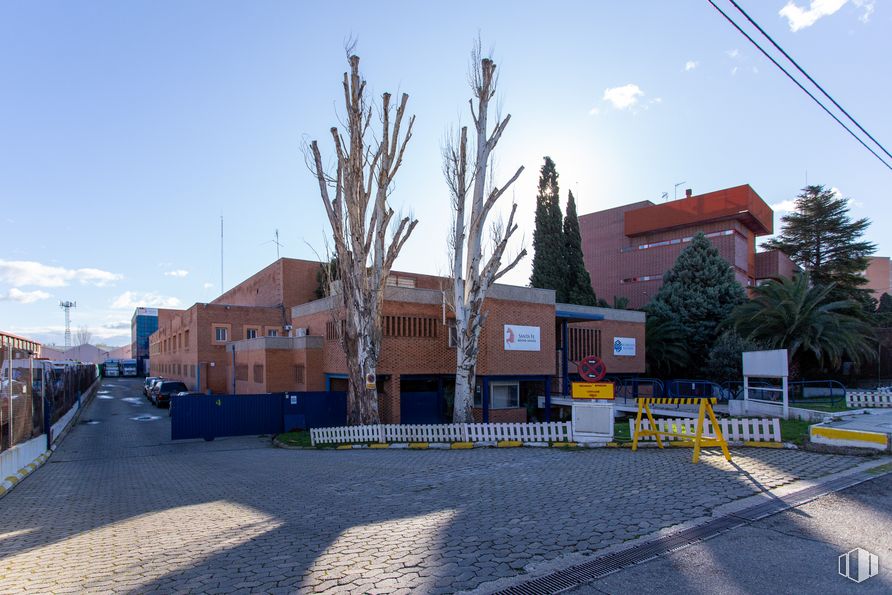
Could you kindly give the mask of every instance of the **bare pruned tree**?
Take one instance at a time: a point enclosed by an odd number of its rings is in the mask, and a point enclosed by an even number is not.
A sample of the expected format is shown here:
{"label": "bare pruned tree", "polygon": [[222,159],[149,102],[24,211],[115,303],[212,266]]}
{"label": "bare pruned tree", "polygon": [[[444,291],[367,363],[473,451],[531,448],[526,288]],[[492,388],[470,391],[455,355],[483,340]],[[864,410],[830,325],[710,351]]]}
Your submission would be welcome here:
{"label": "bare pruned tree", "polygon": [[524,168],[520,167],[501,188],[488,180],[491,155],[510,120],[510,114],[500,121],[498,117],[490,133],[488,126],[490,103],[496,92],[495,64],[491,58],[483,58],[479,42],[472,53],[472,71],[470,79],[474,97],[469,101],[474,128],[473,146],[469,149],[468,130],[466,126],[461,128],[458,138],[450,140],[444,150],[444,171],[453,202],[453,227],[450,240],[453,289],[451,304],[455,314],[456,364],[456,380],[453,419],[455,423],[472,422],[473,393],[476,383],[476,369],[480,334],[488,315],[482,306],[492,284],[513,268],[527,254],[524,248],[503,267],[503,258],[510,239],[518,228],[514,221],[517,205],[513,203],[506,224],[498,220],[490,227],[491,246],[485,258],[483,248],[487,219],[496,202],[519,177]]}
{"label": "bare pruned tree", "polygon": [[326,173],[317,141],[311,141],[310,168],[317,179],[332,232],[335,250],[334,254],[340,286],[339,294],[345,322],[336,326],[346,356],[349,376],[348,419],[351,424],[379,424],[377,390],[374,385],[381,341],[382,311],[386,282],[394,262],[418,222],[408,216],[393,220],[394,213],[387,200],[412,132],[414,116],[409,117],[405,133],[401,136],[408,96],[403,93],[394,111],[390,93],[383,93],[380,109],[381,134],[372,134],[373,110],[366,94],[366,81],[360,76],[358,55],[348,55],[350,72],[343,75],[346,137],[335,126],[330,129],[335,149],[336,169]]}
{"label": "bare pruned tree", "polygon": [[75,345],[79,346],[82,345],[89,344],[92,338],[92,334],[87,326],[80,326],[75,333],[74,338]]}

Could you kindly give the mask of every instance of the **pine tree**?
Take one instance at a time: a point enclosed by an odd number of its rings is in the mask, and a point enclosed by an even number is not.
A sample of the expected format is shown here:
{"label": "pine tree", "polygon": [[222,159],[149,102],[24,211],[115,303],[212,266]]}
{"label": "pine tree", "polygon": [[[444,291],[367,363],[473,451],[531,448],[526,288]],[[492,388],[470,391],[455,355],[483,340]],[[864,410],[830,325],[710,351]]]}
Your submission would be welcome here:
{"label": "pine tree", "polygon": [[564,256],[563,219],[560,206],[558,176],[554,162],[550,157],[546,156],[540,174],[538,193],[536,202],[535,228],[533,241],[534,253],[530,283],[532,287],[552,289],[556,290],[556,298],[558,302],[565,302],[567,298],[564,280],[566,276],[566,260]]}
{"label": "pine tree", "polygon": [[597,302],[595,294],[592,288],[590,275],[585,267],[581,243],[581,238],[575,201],[571,190],[568,194],[568,201],[566,213],[563,224],[564,248],[563,258],[565,262],[566,272],[564,279],[564,292],[566,303],[590,306],[595,306]]}
{"label": "pine tree", "polygon": [[836,283],[835,297],[848,298],[867,304],[861,288],[867,281],[863,274],[868,265],[868,257],[877,250],[875,244],[861,239],[870,222],[866,217],[852,222],[849,214],[848,201],[820,185],[812,185],[804,188],[795,201],[795,211],[782,217],[783,231],[775,238],[763,244],[764,248],[777,249],[785,253],[798,265],[809,274],[813,284],[825,286]]}
{"label": "pine tree", "polygon": [[702,233],[698,233],[691,242],[679,255],[673,267],[664,276],[662,286],[647,308],[649,315],[659,319],[676,322],[679,326],[688,350],[690,365],[686,372],[690,374],[699,374],[719,333],[719,326],[727,319],[734,307],[747,300],[742,286],[736,281],[731,266],[720,256],[718,251]]}

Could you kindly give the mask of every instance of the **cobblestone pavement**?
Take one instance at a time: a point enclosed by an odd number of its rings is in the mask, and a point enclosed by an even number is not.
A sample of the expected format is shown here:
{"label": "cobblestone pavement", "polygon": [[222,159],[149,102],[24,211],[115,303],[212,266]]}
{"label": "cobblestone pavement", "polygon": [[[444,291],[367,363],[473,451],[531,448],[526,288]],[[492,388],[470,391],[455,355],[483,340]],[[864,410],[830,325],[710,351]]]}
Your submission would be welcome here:
{"label": "cobblestone pavement", "polygon": [[690,464],[690,449],[644,450],[634,454],[624,449],[569,451],[538,449],[300,451],[271,448],[268,436],[171,443],[168,411],[153,409],[142,396],[137,380],[106,381],[100,394],[51,460],[0,501],[0,593],[157,592],[169,593],[290,592],[454,592],[523,572],[526,565],[575,552],[585,553],[705,515],[715,507],[800,478],[813,478],[855,466],[861,459],[796,451],[747,449],[734,451],[734,466],[707,452],[698,466]]}

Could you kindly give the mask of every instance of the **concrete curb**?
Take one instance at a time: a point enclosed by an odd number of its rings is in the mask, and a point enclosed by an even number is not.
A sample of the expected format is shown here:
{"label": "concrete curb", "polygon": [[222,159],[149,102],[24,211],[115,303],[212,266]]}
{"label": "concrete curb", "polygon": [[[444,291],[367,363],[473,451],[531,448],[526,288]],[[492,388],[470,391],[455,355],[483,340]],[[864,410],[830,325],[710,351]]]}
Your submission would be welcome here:
{"label": "concrete curb", "polygon": [[14,487],[46,462],[50,457],[53,451],[46,451],[29,464],[18,470],[16,474],[5,477],[0,485],[0,499],[4,496]]}
{"label": "concrete curb", "polygon": [[[273,437],[272,444],[279,448],[295,450],[354,450],[361,449],[384,450],[396,449],[405,450],[459,450],[477,448],[550,448],[569,450],[608,448],[631,448],[631,442],[554,442],[550,443],[542,442],[532,442],[528,443],[517,441],[483,442],[460,442],[426,443],[422,442],[406,443],[359,443],[331,444],[324,446],[298,446],[286,444]],[[797,445],[790,443],[751,441],[729,441],[727,445],[735,447],[799,450]],[[655,441],[651,442],[638,443],[638,448],[642,449],[659,448]],[[692,447],[687,443],[669,442],[667,446],[679,448]]]}

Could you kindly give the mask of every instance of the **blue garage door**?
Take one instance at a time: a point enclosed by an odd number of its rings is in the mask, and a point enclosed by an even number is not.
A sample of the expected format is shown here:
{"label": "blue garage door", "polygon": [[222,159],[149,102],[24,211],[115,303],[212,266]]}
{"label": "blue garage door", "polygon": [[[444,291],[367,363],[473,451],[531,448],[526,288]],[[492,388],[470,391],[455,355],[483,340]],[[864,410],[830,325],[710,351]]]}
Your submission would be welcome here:
{"label": "blue garage door", "polygon": [[442,406],[440,396],[438,392],[401,392],[400,396],[401,424],[435,424],[444,423],[442,412]]}

